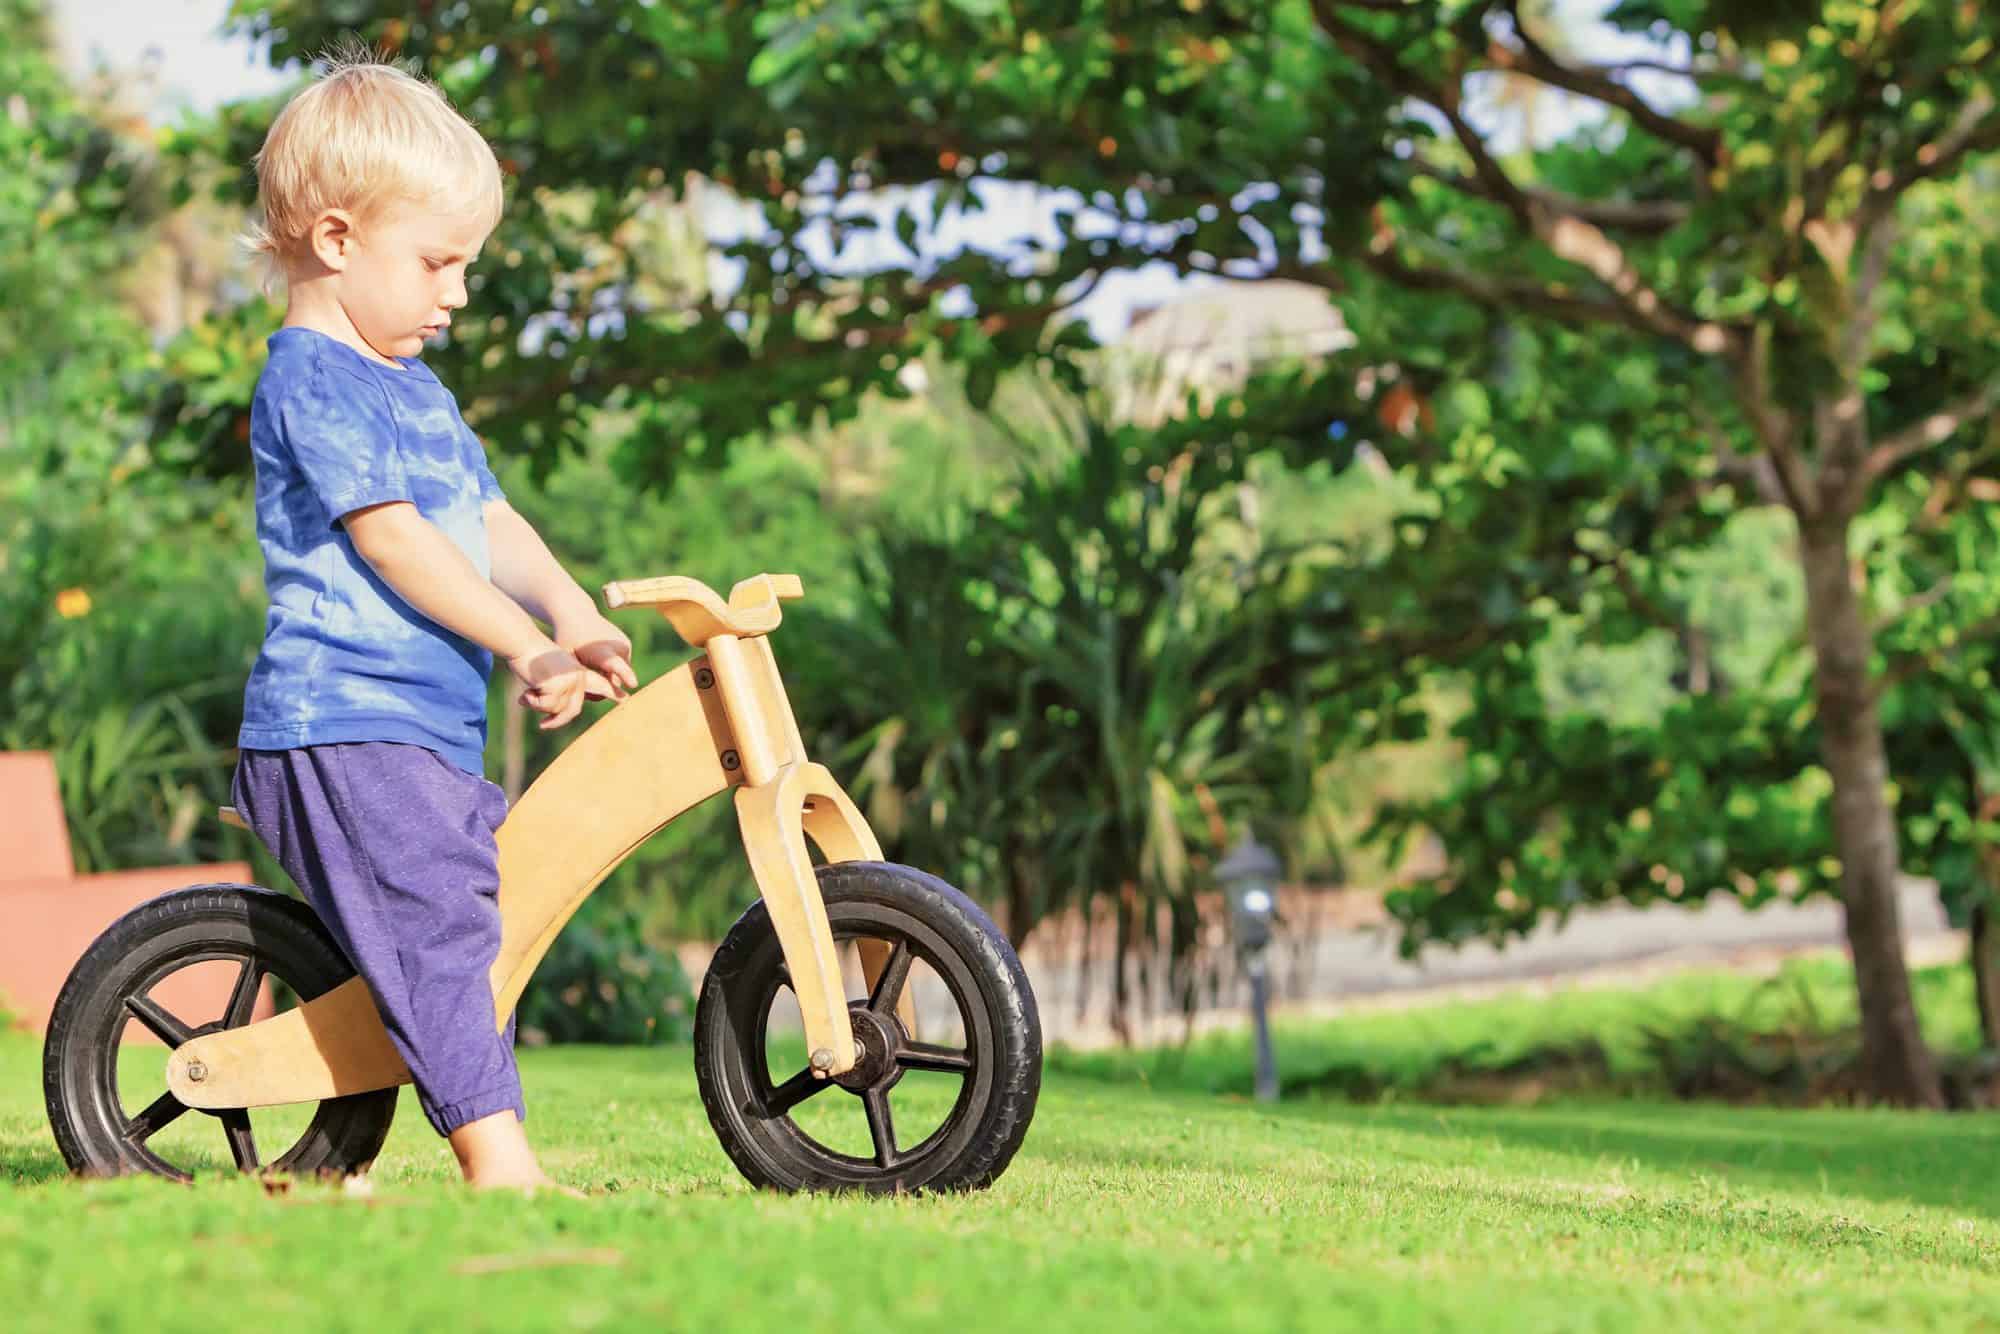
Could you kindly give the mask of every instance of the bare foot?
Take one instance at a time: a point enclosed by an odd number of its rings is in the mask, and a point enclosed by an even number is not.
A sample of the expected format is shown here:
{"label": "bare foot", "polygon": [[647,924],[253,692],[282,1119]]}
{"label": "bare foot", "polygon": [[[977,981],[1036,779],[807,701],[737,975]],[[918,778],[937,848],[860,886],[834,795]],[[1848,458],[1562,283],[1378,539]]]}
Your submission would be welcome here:
{"label": "bare foot", "polygon": [[476,1187],[527,1188],[549,1183],[528,1143],[520,1122],[511,1111],[502,1111],[460,1126],[448,1136],[465,1180]]}
{"label": "bare foot", "polygon": [[565,1185],[538,1172],[532,1176],[520,1176],[498,1173],[467,1178],[467,1185],[476,1191],[514,1190],[530,1198],[544,1191],[579,1200],[591,1198],[580,1190]]}

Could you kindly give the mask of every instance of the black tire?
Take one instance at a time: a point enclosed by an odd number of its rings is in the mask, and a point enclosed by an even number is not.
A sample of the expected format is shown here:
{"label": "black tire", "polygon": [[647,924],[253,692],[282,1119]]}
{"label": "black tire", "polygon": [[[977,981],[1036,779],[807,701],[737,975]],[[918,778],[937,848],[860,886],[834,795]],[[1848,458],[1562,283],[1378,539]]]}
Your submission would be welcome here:
{"label": "black tire", "polygon": [[[149,1173],[187,1181],[193,1173],[148,1147],[150,1136],[190,1111],[167,1091],[136,1112],[122,1107],[118,1086],[118,1053],[127,1019],[136,1019],[172,1046],[188,1037],[247,1024],[261,977],[276,977],[304,1002],[351,978],[353,968],[306,904],[255,885],[209,884],[170,892],[135,908],[103,931],[73,968],[54,1005],[43,1052],[45,1102],[58,1149],[72,1170],[88,1177]],[[238,1170],[333,1176],[362,1172],[373,1162],[391,1127],[398,1091],[391,1088],[322,1101],[301,1136],[278,1158],[260,1163],[248,1111],[239,1109],[200,1113],[215,1118]],[[176,971],[212,958],[243,963],[228,1011],[212,1021],[190,1022],[148,999],[151,988]]]}
{"label": "black tire", "polygon": [[[929,966],[957,1004],[966,1047],[956,1051],[911,1041],[893,1014],[908,968],[896,980],[893,960],[874,996],[849,1002],[859,1036],[865,1027],[876,1047],[856,1070],[833,1081],[813,1080],[809,1068],[778,1082],[766,1063],[766,1028],[772,1001],[788,982],[781,950],[762,901],[745,911],[720,944],[704,978],[696,1014],[695,1063],[703,1105],[724,1149],[744,1177],[759,1188],[787,1191],[945,1192],[986,1188],[1002,1173],[1028,1133],[1043,1072],[1041,1035],[1035,998],[1014,951],[979,906],[942,880],[912,868],[886,863],[848,862],[819,867],[818,880],[835,940],[885,940]],[[962,1082],[943,1124],[905,1152],[897,1143],[888,1092],[909,1069],[957,1073]],[[873,1160],[835,1150],[810,1136],[790,1115],[800,1102],[837,1086],[860,1099],[875,1152]]]}

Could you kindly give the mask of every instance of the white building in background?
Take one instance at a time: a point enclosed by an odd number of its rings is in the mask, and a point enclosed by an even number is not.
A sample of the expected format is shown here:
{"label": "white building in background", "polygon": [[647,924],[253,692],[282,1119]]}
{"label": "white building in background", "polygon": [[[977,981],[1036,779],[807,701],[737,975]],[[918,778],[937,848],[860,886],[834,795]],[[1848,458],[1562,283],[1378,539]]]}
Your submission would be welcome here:
{"label": "white building in background", "polygon": [[1286,280],[1220,280],[1189,296],[1136,314],[1126,332],[1107,348],[1102,384],[1118,417],[1144,424],[1156,423],[1182,412],[1191,392],[1201,402],[1242,386],[1254,369],[1328,357],[1356,342],[1324,288]]}

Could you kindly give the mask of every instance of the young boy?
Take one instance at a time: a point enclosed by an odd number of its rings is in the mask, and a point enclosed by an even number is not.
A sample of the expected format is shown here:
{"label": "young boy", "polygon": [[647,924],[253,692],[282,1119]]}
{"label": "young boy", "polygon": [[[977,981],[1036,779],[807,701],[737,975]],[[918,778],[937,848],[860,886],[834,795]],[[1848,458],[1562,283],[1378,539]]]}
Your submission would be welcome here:
{"label": "young boy", "polygon": [[433,1127],[450,1141],[466,1180],[477,1186],[550,1186],[527,1143],[511,1021],[498,1033],[488,972],[499,947],[495,832],[507,813],[503,792],[482,777],[488,676],[494,656],[506,662],[547,729],[576,719],[586,698],[618,698],[637,685],[628,643],[504,498],[451,394],[416,356],[467,301],[465,274],[501,213],[501,174],[491,149],[435,88],[389,65],[345,56],[280,112],[256,161],[264,223],[250,239],[286,281],[287,309],[255,391],[251,416],[257,515],[270,601],[265,641],[247,685],[233,798],[245,818],[294,880],[367,983]]}

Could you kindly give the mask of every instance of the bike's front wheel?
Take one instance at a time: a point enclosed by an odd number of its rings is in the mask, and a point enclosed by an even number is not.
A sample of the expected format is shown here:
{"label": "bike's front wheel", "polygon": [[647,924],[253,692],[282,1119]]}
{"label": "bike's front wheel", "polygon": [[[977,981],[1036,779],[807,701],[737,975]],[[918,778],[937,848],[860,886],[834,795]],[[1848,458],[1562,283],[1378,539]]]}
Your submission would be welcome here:
{"label": "bike's front wheel", "polygon": [[[1002,1173],[1025,1137],[1038,1097],[1043,1060],[1035,999],[1014,951],[979,906],[943,881],[907,866],[847,861],[818,868],[818,880],[836,947],[873,940],[888,956],[873,989],[851,986],[849,1013],[862,1058],[849,1073],[818,1079],[806,1063],[783,954],[763,903],[755,904],[734,924],[714,956],[702,987],[696,1015],[695,1056],[700,1095],[723,1147],[743,1175],[758,1187],[782,1190],[897,1192],[966,1190],[987,1187]],[[899,999],[914,986],[927,1001],[922,1035],[910,1034],[898,1017]]]}

